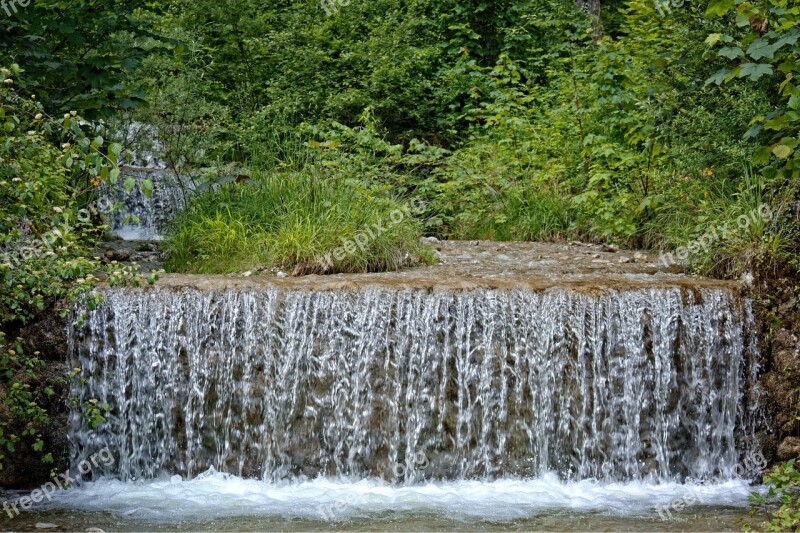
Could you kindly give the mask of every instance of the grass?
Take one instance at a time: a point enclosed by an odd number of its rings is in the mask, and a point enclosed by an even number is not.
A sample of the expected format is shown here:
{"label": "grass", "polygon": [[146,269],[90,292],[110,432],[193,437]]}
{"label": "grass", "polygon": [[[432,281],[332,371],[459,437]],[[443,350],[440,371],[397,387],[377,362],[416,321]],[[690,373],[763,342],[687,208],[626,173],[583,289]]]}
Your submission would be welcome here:
{"label": "grass", "polygon": [[294,275],[386,271],[433,261],[433,252],[420,244],[421,226],[411,205],[340,175],[322,176],[310,166],[303,169],[264,172],[241,184],[229,183],[217,190],[199,193],[176,219],[165,243],[168,256],[165,267],[168,271],[211,274],[279,268]]}
{"label": "grass", "polygon": [[764,277],[777,276],[785,267],[796,269],[797,244],[800,240],[800,226],[796,216],[790,214],[799,194],[791,186],[769,193],[775,187],[768,187],[752,173],[751,169],[745,167],[740,178],[717,183],[699,190],[683,189],[684,195],[670,191],[671,202],[661,206],[659,214],[645,226],[646,242],[653,247],[671,251],[700,242],[706,237],[714,235],[704,246],[696,247],[688,258],[688,265],[694,273],[721,278],[737,278],[746,273],[758,273]]}

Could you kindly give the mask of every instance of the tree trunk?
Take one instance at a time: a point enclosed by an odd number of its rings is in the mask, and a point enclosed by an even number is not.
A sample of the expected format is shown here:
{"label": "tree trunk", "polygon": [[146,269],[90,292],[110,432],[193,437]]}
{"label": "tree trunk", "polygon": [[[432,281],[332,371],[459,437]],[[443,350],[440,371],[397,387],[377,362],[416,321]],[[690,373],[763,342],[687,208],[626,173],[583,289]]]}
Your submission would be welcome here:
{"label": "tree trunk", "polygon": [[576,0],[579,8],[587,11],[591,17],[594,37],[594,42],[597,43],[603,37],[603,31],[601,15],[601,0]]}

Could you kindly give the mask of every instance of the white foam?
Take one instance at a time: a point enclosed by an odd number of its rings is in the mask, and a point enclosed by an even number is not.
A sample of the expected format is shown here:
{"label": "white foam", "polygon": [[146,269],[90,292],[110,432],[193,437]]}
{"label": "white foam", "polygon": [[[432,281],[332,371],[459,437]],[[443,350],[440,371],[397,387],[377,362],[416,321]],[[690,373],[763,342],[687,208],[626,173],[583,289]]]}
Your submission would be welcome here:
{"label": "white foam", "polygon": [[113,235],[123,240],[148,241],[159,241],[163,240],[163,236],[157,232],[157,230],[153,228],[145,226],[132,225],[128,224],[121,227],[110,232]]}
{"label": "white foam", "polygon": [[533,517],[548,511],[596,512],[622,516],[655,516],[657,506],[671,505],[682,498],[690,506],[747,506],[747,498],[753,489],[747,481],[737,480],[714,485],[676,484],[651,485],[639,482],[619,483],[600,483],[596,481],[561,482],[553,475],[534,480],[460,481],[408,486],[395,486],[376,480],[347,481],[322,478],[308,481],[277,484],[222,474],[212,470],[191,480],[182,480],[178,477],[144,482],[122,482],[118,480],[102,479],[59,493],[46,508],[92,512],[105,511],[141,520],[173,521],[190,519],[195,520],[242,516],[267,516],[298,517],[325,520],[340,520],[387,511],[442,514],[449,517],[480,518],[484,520],[509,520]]}

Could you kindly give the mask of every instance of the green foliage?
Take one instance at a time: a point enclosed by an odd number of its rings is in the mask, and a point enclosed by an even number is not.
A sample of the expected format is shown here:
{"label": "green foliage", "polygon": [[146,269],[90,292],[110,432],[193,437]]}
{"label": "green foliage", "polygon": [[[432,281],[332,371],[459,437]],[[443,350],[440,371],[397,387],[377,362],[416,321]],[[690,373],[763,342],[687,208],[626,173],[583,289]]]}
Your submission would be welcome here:
{"label": "green foliage", "polygon": [[168,270],[201,273],[217,273],[276,268],[287,270],[295,275],[317,273],[384,271],[411,265],[431,258],[419,243],[420,227],[411,208],[380,190],[366,188],[361,181],[346,178],[347,173],[340,171],[323,174],[312,168],[293,171],[253,173],[253,179],[241,184],[232,183],[194,197],[188,207],[179,217],[166,243],[169,258],[166,264]]}
{"label": "green foliage", "polygon": [[756,3],[740,0],[730,1],[712,0],[707,11],[710,15],[721,16],[732,12],[736,28],[728,32],[711,34],[705,41],[710,45],[717,48],[717,55],[730,60],[731,66],[718,71],[706,83],[722,84],[745,78],[751,82],[759,82],[773,91],[778,105],[754,117],[745,137],[761,139],[764,146],[755,153],[754,164],[765,165],[763,172],[768,179],[795,180],[800,176],[800,154],[797,150],[800,132],[800,89],[797,85],[798,63],[800,56],[800,6],[789,0],[772,0]]}
{"label": "green foliage", "polygon": [[48,463],[53,462],[52,453],[44,451],[42,432],[49,421],[49,417],[41,405],[45,397],[55,394],[51,388],[40,388],[36,386],[37,370],[45,365],[38,352],[31,355],[24,355],[21,338],[9,344],[5,334],[0,331],[0,403],[6,412],[0,419],[0,470],[7,453],[14,453],[18,444],[22,441],[30,441],[32,450],[42,454],[42,461]]}
{"label": "green foliage", "polygon": [[97,260],[86,257],[88,246],[102,233],[97,212],[90,206],[95,192],[103,180],[113,180],[119,173],[116,163],[122,148],[99,137],[86,134],[83,118],[75,111],[56,118],[49,116],[40,102],[20,94],[13,81],[23,73],[16,64],[10,68],[0,68],[0,244],[2,248],[0,267],[0,368],[0,430],[0,446],[4,446],[7,454],[15,451],[15,445],[25,439],[47,461],[53,461],[50,451],[43,450],[42,430],[49,420],[37,402],[44,395],[52,394],[52,390],[41,387],[36,378],[45,364],[37,355],[23,355],[21,340],[7,347],[4,332],[15,330],[47,312],[69,312],[67,303],[84,302],[87,308],[93,308],[101,297],[92,290],[101,274],[112,284],[141,284],[133,269],[115,264],[101,265]]}
{"label": "green foliage", "polygon": [[751,531],[754,525],[756,529],[766,531],[797,531],[800,527],[800,473],[795,467],[795,459],[776,465],[764,475],[763,482],[767,490],[766,494],[756,492],[750,495],[751,504],[750,516],[767,512],[770,518],[757,524],[747,524],[744,530]]}
{"label": "green foliage", "polygon": [[[78,397],[71,397],[70,402],[74,408],[79,408],[84,418],[91,428],[95,429],[101,424],[106,422],[105,414],[110,410],[109,405],[94,398],[85,401],[81,405]],[[82,386],[86,384],[86,378],[82,376],[82,372],[80,368],[75,368],[70,372],[69,376],[72,382],[77,385]]]}
{"label": "green foliage", "polygon": [[[35,0],[23,7],[17,2],[8,2],[3,6],[14,13],[0,12],[0,57],[23,65],[26,70],[26,77],[17,84],[27,95],[35,95],[50,112],[56,113],[79,109],[84,116],[91,118],[108,116],[115,110],[133,108],[143,103],[145,95],[135,77],[131,76],[145,57],[159,46],[158,40],[150,39],[150,14],[146,9],[126,0],[107,0],[49,1]],[[158,4],[148,3],[150,10]]]}
{"label": "green foliage", "polygon": [[90,212],[82,208],[92,196],[93,185],[112,173],[119,150],[114,144],[103,150],[104,139],[88,137],[80,126],[81,118],[77,113],[68,113],[58,119],[47,116],[41,104],[18,94],[9,76],[20,68],[14,67],[0,71],[0,81],[5,81],[0,88],[0,118],[4,126],[0,133],[0,243],[4,247],[0,273],[3,289],[0,295],[0,325],[28,322],[55,300],[75,297],[91,289],[93,279],[90,273],[98,265],[83,256],[83,242],[94,234]]}
{"label": "green foliage", "polygon": [[[100,183],[117,181],[123,146],[89,130],[96,126],[115,135],[134,120],[153,128],[157,138],[145,140],[172,169],[189,176],[200,192],[177,220],[167,243],[170,269],[207,273],[280,268],[296,274],[387,270],[433,259],[419,243],[421,233],[451,238],[589,240],[670,250],[697,240],[711,227],[726,227],[766,204],[773,214],[693,254],[688,264],[697,271],[731,278],[747,271],[796,269],[800,232],[798,217],[798,4],[791,0],[685,2],[664,14],[661,0],[604,1],[594,19],[571,0],[354,0],[345,5],[308,0],[264,2],[257,0],[158,0],[138,6],[122,0],[35,1],[10,17],[0,17],[0,51],[21,65],[0,72],[0,242],[5,249],[1,264],[0,327],[27,323],[59,300],[84,300],[90,309],[97,301],[92,289],[100,270],[110,284],[139,283],[130,267],[98,265],[86,252],[104,230],[91,204]],[[80,405],[91,421],[102,422],[102,405]],[[81,117],[110,119],[93,126]],[[403,221],[386,224],[398,209]],[[129,192],[136,184],[132,178],[122,184]]]}

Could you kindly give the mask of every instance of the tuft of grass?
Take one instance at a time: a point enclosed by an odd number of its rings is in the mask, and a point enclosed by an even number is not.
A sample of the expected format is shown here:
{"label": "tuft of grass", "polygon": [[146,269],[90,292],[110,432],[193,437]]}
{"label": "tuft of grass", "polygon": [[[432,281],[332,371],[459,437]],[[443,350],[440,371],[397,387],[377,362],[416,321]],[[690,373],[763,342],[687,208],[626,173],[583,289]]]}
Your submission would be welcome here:
{"label": "tuft of grass", "polygon": [[463,238],[488,238],[504,241],[534,241],[561,242],[574,239],[591,239],[591,223],[567,194],[560,194],[555,190],[534,185],[526,188],[513,187],[501,192],[498,197],[499,210],[487,217],[471,224],[461,225],[459,236]]}
{"label": "tuft of grass", "polygon": [[542,190],[536,187],[522,189],[518,194],[511,194],[505,204],[504,215],[511,224],[505,232],[507,239],[533,241],[537,240],[558,242],[573,239],[588,238],[589,231],[579,229],[589,227],[588,222],[572,199],[565,195],[561,195],[555,190]]}
{"label": "tuft of grass", "polygon": [[277,268],[288,271],[293,275],[388,271],[433,261],[433,254],[420,243],[421,225],[411,204],[366,187],[362,183],[340,176],[322,177],[311,167],[298,170],[288,170],[265,173],[243,183],[229,183],[216,190],[197,194],[177,217],[165,243],[168,258],[164,266],[168,271],[210,274]]}
{"label": "tuft of grass", "polygon": [[[740,179],[722,182],[701,192],[691,191],[681,200],[679,194],[672,194],[673,200],[660,208],[660,213],[646,226],[647,238],[656,247],[672,251],[682,246],[691,248],[694,242],[694,251],[688,255],[687,265],[693,273],[721,278],[736,278],[745,273],[755,273],[767,278],[781,275],[786,268],[796,269],[795,260],[800,240],[800,221],[794,213],[799,191],[790,187],[782,188],[770,187],[746,167]],[[703,246],[697,246],[704,238],[712,234],[716,236]]]}

